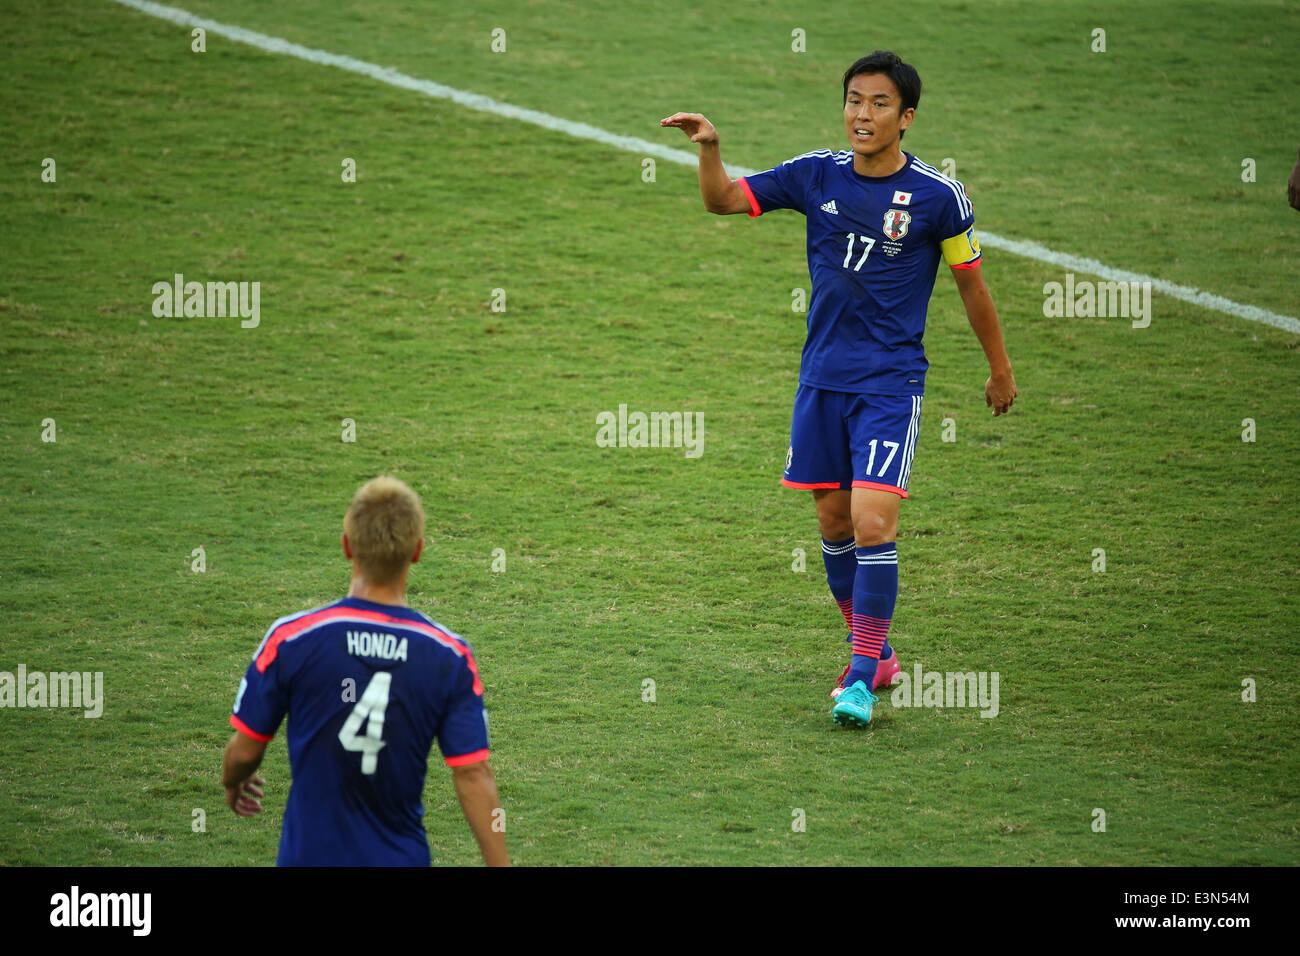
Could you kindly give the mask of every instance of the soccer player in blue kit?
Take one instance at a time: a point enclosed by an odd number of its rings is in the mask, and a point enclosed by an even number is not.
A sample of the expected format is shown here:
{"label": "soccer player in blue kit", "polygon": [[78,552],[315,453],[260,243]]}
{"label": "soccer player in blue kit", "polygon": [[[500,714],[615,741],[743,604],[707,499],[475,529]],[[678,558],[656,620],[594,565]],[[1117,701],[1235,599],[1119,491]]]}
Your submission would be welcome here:
{"label": "soccer player in blue kit", "polygon": [[280,618],[269,628],[240,684],[229,723],[236,729],[225,750],[222,775],[228,806],[242,817],[260,813],[264,781],[257,773],[267,745],[286,716],[292,781],[285,812],[277,864],[283,866],[429,866],[430,860],[421,800],[430,749],[436,736],[462,808],[487,865],[509,865],[495,782],[490,766],[484,692],[473,654],[465,640],[405,604],[406,577],[423,548],[426,515],[415,492],[397,478],[382,476],[364,485],[355,495],[345,517],[342,550],[353,566],[349,595],[333,604]]}
{"label": "soccer player in blue kit", "polygon": [[850,150],[807,152],[757,175],[730,180],[721,161],[717,131],[703,115],[679,112],[660,121],[660,126],[681,128],[699,148],[699,183],[706,210],[716,214],[748,213],[751,218],[776,209],[794,209],[807,217],[807,250],[812,291],[783,484],[814,493],[829,587],[850,628],[851,660],[834,692],[833,720],[845,726],[867,726],[877,699],[873,691],[893,683],[901,668],[887,637],[898,593],[897,528],[917,441],[927,363],[921,340],[940,258],[950,266],[971,325],[990,365],[984,395],[995,416],[1007,412],[1018,395],[996,311],[982,274],[972,206],[961,184],[901,150],[901,139],[913,120],[922,85],[916,70],[891,52],[878,51],[855,62],[843,76],[843,117]]}

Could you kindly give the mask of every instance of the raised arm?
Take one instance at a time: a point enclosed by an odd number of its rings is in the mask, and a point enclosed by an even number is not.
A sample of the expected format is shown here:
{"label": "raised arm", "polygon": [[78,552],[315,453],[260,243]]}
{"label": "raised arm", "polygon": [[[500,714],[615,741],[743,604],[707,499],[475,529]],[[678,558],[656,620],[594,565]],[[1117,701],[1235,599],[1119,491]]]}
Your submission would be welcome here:
{"label": "raised arm", "polygon": [[718,134],[713,125],[701,114],[679,112],[660,120],[660,127],[678,127],[689,137],[691,142],[699,144],[699,181],[702,198],[707,211],[721,215],[750,213],[751,207],[742,187],[728,176],[721,161]]}

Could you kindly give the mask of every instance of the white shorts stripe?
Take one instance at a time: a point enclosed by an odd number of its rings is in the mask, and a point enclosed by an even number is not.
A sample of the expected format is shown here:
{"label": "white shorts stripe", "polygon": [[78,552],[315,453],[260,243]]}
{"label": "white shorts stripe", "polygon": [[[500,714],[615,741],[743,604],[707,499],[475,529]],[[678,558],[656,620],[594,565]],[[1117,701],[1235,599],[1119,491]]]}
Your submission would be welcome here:
{"label": "white shorts stripe", "polygon": [[910,481],[910,474],[919,437],[919,427],[921,418],[923,401],[921,396],[914,396],[914,412],[912,432],[907,452],[906,469],[903,481]]}
{"label": "white shorts stripe", "polygon": [[906,490],[919,432],[919,425],[922,402],[921,396],[912,396],[912,414],[909,424],[904,452],[904,457],[900,468],[899,485]]}

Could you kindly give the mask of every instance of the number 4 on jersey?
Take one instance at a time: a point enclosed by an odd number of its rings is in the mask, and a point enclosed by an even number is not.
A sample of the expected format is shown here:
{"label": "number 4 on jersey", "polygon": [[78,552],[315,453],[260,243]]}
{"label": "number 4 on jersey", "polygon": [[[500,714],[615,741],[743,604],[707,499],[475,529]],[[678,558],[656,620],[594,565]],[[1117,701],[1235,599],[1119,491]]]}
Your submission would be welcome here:
{"label": "number 4 on jersey", "polygon": [[[385,714],[388,703],[392,676],[390,672],[380,671],[370,681],[337,736],[345,750],[362,753],[361,770],[364,775],[372,775],[376,772],[378,753],[387,744],[382,738]],[[357,736],[364,723],[366,731],[364,736]]]}

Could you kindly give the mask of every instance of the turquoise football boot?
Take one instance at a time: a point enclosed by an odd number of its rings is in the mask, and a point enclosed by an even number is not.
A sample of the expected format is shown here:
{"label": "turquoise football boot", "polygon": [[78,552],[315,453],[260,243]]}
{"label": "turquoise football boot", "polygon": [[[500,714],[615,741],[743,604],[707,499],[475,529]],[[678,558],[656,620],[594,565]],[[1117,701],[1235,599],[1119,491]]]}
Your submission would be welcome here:
{"label": "turquoise football boot", "polygon": [[871,721],[874,704],[880,700],[867,687],[865,683],[859,680],[839,694],[832,710],[832,717],[836,723],[849,727],[866,727]]}

